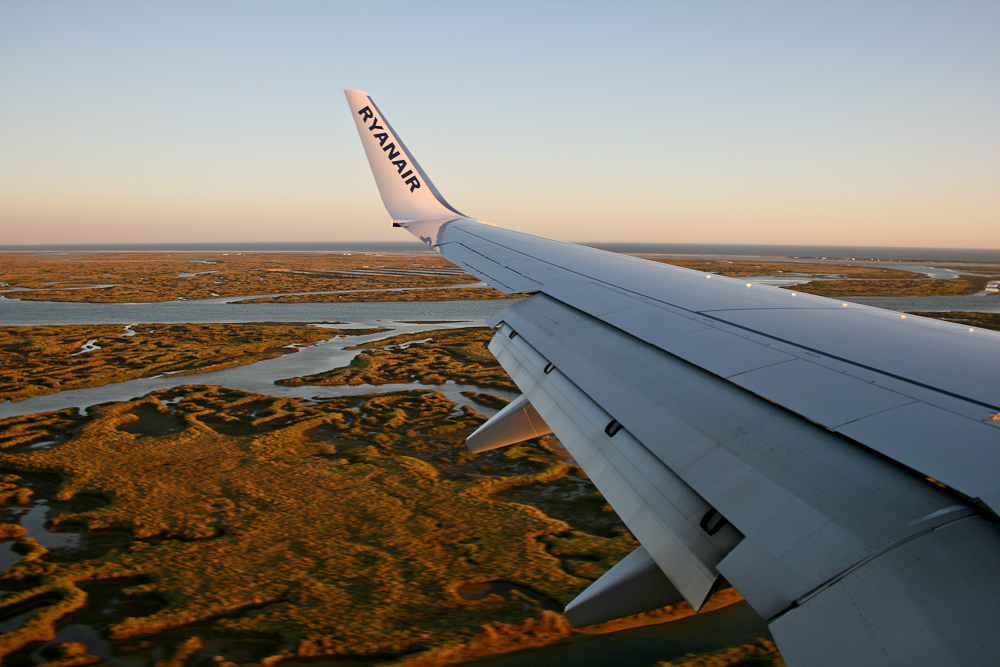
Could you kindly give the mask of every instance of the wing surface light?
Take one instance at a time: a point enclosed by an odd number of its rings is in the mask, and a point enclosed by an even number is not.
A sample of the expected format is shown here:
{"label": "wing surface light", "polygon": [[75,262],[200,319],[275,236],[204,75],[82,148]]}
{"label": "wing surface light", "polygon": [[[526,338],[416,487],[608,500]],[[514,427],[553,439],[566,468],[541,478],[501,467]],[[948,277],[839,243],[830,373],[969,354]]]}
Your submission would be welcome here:
{"label": "wing surface light", "polygon": [[643,545],[592,585],[567,608],[567,618],[580,626],[687,600],[696,610],[727,580],[767,622],[788,665],[1000,665],[1000,420],[1000,334],[721,277],[507,230],[463,215],[445,201],[366,93],[348,89],[347,98],[384,203],[393,220],[451,261],[506,294],[532,294],[487,322],[497,330],[489,348],[522,391],[524,397],[468,438],[476,452],[553,431]]}

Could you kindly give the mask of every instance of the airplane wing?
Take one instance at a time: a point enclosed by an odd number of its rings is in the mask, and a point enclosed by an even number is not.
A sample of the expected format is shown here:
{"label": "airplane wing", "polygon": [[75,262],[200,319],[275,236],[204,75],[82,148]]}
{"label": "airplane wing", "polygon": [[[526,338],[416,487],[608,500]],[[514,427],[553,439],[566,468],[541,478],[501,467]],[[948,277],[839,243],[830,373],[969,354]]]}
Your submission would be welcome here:
{"label": "airplane wing", "polygon": [[468,439],[470,448],[479,452],[553,431],[643,545],[573,600],[565,612],[576,627],[687,600],[697,610],[726,581],[766,620],[788,665],[997,665],[1000,660],[1000,334],[723,277],[510,231],[463,215],[445,201],[366,92],[347,90],[346,94],[378,187],[395,226],[404,228],[454,263],[506,294],[532,294],[488,320],[497,331],[489,348],[524,393]]}

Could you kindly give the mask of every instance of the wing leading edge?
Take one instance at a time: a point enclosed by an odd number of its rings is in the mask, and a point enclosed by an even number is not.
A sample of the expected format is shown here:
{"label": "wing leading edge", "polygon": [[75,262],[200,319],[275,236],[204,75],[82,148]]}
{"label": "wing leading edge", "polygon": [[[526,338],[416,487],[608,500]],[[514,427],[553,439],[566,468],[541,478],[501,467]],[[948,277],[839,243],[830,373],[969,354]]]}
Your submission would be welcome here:
{"label": "wing leading edge", "polygon": [[[788,664],[995,664],[1000,656],[1000,531],[993,520],[1000,506],[1000,430],[991,416],[1000,412],[995,378],[1000,374],[1000,334],[762,286],[540,238],[478,222],[448,206],[365,92],[345,91],[377,183],[392,220],[455,263],[503,292],[533,294],[490,320],[498,332],[489,347],[523,392],[524,399],[470,438],[470,446],[485,449],[550,430],[556,434],[644,546],[605,575],[567,608],[569,620],[578,626],[685,600],[699,609],[725,577],[767,621]],[[389,157],[398,151],[421,185],[407,184],[406,170]]]}

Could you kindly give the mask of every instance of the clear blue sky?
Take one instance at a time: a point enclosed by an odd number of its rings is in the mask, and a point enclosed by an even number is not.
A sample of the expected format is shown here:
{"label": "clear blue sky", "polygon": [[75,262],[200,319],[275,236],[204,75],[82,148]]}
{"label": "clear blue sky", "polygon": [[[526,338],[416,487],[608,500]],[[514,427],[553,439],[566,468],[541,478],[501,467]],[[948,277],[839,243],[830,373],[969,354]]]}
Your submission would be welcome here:
{"label": "clear blue sky", "polygon": [[389,226],[341,90],[358,87],[371,93],[443,194],[461,211],[504,226],[567,240],[1000,247],[1000,2],[319,2],[115,2],[0,1],[0,243],[404,240]]}

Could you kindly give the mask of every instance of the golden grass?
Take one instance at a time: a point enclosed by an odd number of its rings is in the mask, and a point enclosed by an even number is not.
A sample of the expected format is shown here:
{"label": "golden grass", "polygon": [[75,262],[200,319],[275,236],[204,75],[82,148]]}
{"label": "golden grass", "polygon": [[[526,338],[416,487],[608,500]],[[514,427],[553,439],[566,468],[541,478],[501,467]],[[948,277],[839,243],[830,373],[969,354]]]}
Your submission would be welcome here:
{"label": "golden grass", "polygon": [[[531,618],[519,624],[496,622],[483,626],[482,633],[468,641],[435,648],[385,664],[383,667],[446,667],[489,658],[524,649],[538,648],[556,643],[584,640],[588,637],[616,632],[626,629],[674,621],[694,615],[694,611],[686,602],[675,606],[668,606],[658,610],[579,629],[571,628],[563,615],[550,611],[543,611],[540,618]],[[709,612],[739,602],[743,599],[734,589],[726,589],[715,594],[702,608],[702,612]],[[775,663],[775,667],[785,667],[780,663]]]}
{"label": "golden grass", "polygon": [[460,383],[517,391],[516,387],[486,347],[494,332],[483,327],[454,330],[443,330],[400,335],[361,347],[366,350],[356,356],[348,366],[313,375],[282,380],[277,383],[290,386],[313,385],[331,385],[382,384],[412,382],[434,385],[450,380]]}
{"label": "golden grass", "polygon": [[707,654],[697,655],[691,654],[677,661],[659,663],[657,667],[786,667],[775,644],[770,640],[760,639],[754,644],[747,644]]}
{"label": "golden grass", "polygon": [[946,265],[941,265],[941,268],[952,269],[958,271],[979,274],[991,275],[995,278],[1000,276],[1000,264],[989,266],[964,265],[960,263],[952,263],[950,262]]}
{"label": "golden grass", "polygon": [[[56,447],[0,456],[0,465],[21,475],[56,474],[64,480],[56,499],[95,494],[114,499],[108,507],[55,518],[56,525],[129,531],[136,539],[128,550],[77,563],[47,562],[28,537],[20,541],[34,553],[0,575],[0,582],[33,581],[32,587],[0,599],[0,613],[15,605],[51,598],[27,623],[0,638],[0,655],[53,635],[53,624],[87,600],[79,582],[141,574],[151,582],[126,589],[129,594],[156,594],[168,603],[160,612],[112,625],[108,635],[118,642],[207,621],[218,632],[281,638],[279,656],[415,656],[432,652],[512,650],[527,641],[562,640],[570,630],[532,598],[514,594],[469,601],[455,593],[465,583],[498,581],[511,583],[564,605],[591,581],[568,572],[563,560],[575,553],[593,561],[595,577],[637,546],[626,532],[609,538],[581,533],[527,505],[490,499],[496,489],[554,479],[572,471],[562,452],[539,440],[512,450],[470,455],[462,441],[484,418],[467,408],[453,415],[454,404],[432,391],[331,399],[315,405],[213,387],[191,386],[154,393],[144,399],[92,408],[90,417],[56,413],[3,420],[0,429],[13,428],[17,435],[0,439],[4,450],[60,431],[70,438]],[[162,420],[141,425],[151,410],[179,423],[183,430],[163,428]],[[498,628],[516,628],[504,642],[494,640]],[[170,406],[160,400],[182,398]]]}
{"label": "golden grass", "polygon": [[845,264],[805,262],[786,262],[747,260],[726,261],[650,258],[656,261],[731,277],[792,274],[842,276],[843,280],[818,280],[784,288],[800,292],[832,297],[865,296],[945,296],[974,294],[983,290],[988,280],[1000,277],[1000,269],[982,269],[983,276],[962,276],[952,279],[928,279],[922,274],[902,270]]}
{"label": "golden grass", "polygon": [[786,289],[823,296],[838,297],[863,296],[892,296],[899,297],[922,296],[947,296],[970,295],[982,291],[991,277],[960,276],[952,279],[884,280],[845,280],[813,281],[805,284],[788,287]]}
{"label": "golden grass", "polygon": [[[75,256],[47,256],[0,252],[0,283],[46,291],[2,293],[8,298],[50,301],[117,302],[147,302],[295,292],[363,289],[437,287],[478,281],[468,274],[427,276],[363,276],[341,275],[331,272],[364,269],[455,269],[453,264],[436,255],[330,254],[199,253],[195,254],[88,253]],[[69,289],[109,283],[115,286],[97,289]],[[191,277],[179,277],[179,273],[197,273],[205,271],[215,272]]]}
{"label": "golden grass", "polygon": [[[56,659],[46,663],[44,667],[103,667],[108,664],[101,658],[90,654],[88,648],[85,644],[77,642],[66,642],[57,645],[55,649],[57,655]],[[183,667],[179,664],[174,665],[165,665],[162,667]],[[161,667],[159,662],[156,667]]]}
{"label": "golden grass", "polygon": [[462,395],[479,404],[488,408],[499,410],[506,406],[510,402],[505,399],[490,394],[471,391],[464,391]]}
{"label": "golden grass", "polygon": [[[191,374],[243,365],[293,352],[291,344],[309,345],[335,336],[368,333],[378,330],[342,330],[313,327],[302,324],[140,324],[131,328],[135,335],[123,337],[123,325],[0,326],[0,400],[18,400],[65,390],[96,386],[166,373]],[[80,353],[82,345],[93,339],[101,349]]]}
{"label": "golden grass", "polygon": [[0,539],[8,539],[21,537],[27,534],[28,530],[17,524],[4,523],[0,522]]}
{"label": "golden grass", "polygon": [[[313,303],[457,300],[511,298],[491,288],[471,288],[459,290],[428,290],[423,288],[473,283],[479,279],[467,274],[419,276],[349,275],[335,273],[341,271],[396,269],[455,269],[454,265],[438,255],[364,254],[318,254],[209,253],[189,254],[89,253],[76,256],[59,256],[0,252],[0,283],[44,291],[2,293],[8,298],[35,300],[101,302],[147,302],[297,292],[405,288],[405,292],[356,292],[344,294],[312,294],[257,298],[241,303]],[[908,271],[846,264],[757,260],[708,260],[653,257],[646,259],[728,276],[800,274],[843,276],[847,281],[817,281],[795,289],[828,296],[874,295],[947,295],[973,293],[979,282],[976,276],[964,276],[954,280],[933,281]],[[1000,271],[980,267],[969,270],[996,278]],[[100,284],[114,285],[98,289],[71,289]],[[214,271],[191,277],[178,277],[181,272],[194,273]]]}
{"label": "golden grass", "polygon": [[707,260],[646,257],[655,261],[730,277],[741,277],[765,275],[804,274],[836,275],[854,279],[922,279],[923,274],[895,269],[886,269],[860,265],[813,262],[752,260]]}
{"label": "golden grass", "polygon": [[190,638],[176,647],[173,653],[167,658],[156,663],[155,667],[184,667],[188,658],[189,658],[203,648],[203,644],[200,638],[195,636]]}
{"label": "golden grass", "polygon": [[[36,426],[32,428],[33,423],[38,424],[42,427],[53,422],[48,420],[15,419],[6,421],[11,422],[9,428],[0,434],[0,440],[6,443],[0,447],[11,447],[31,442],[39,439],[39,433],[46,433],[46,431],[38,431]],[[13,501],[17,504],[27,504],[31,499],[33,494],[32,490],[19,484],[20,476],[7,474],[0,476],[0,501],[5,503]],[[8,532],[15,532],[17,528],[7,528]],[[25,436],[24,429],[29,429],[29,434]],[[1,524],[9,527],[12,524]]]}

